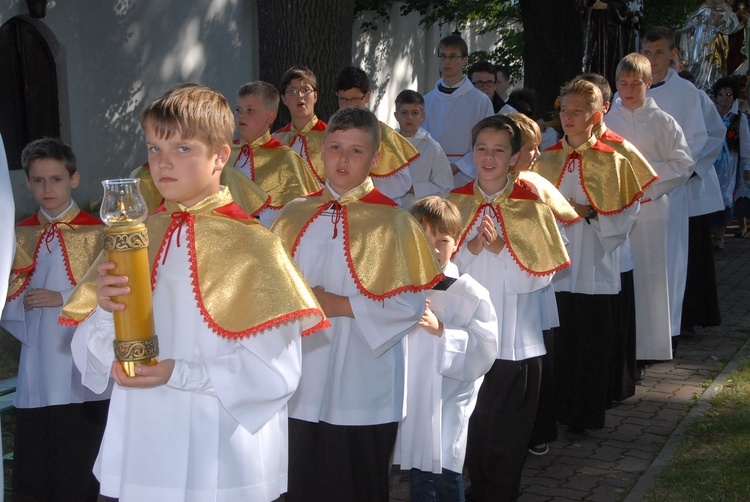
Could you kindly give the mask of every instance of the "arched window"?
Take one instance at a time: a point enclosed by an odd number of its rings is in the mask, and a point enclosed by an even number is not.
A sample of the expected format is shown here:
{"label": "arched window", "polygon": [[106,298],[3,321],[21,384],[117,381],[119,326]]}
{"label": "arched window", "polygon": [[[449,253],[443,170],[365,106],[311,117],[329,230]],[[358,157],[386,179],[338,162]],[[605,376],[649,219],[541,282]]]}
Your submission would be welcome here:
{"label": "arched window", "polygon": [[48,44],[36,28],[30,23],[19,17],[14,17],[0,27],[0,129],[6,149],[10,169],[21,169],[20,156],[23,147],[29,142],[44,136],[60,137],[60,129],[56,65]]}

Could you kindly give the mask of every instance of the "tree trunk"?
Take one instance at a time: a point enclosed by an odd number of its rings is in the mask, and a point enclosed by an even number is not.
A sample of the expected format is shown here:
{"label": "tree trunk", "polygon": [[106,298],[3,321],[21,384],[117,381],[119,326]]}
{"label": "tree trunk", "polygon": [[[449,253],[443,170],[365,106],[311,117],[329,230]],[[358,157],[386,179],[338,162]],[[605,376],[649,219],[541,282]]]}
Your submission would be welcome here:
{"label": "tree trunk", "polygon": [[554,102],[559,94],[560,87],[568,81],[582,72],[583,46],[582,26],[576,8],[576,0],[557,0],[551,1],[519,0],[524,34],[524,85],[536,90],[542,110],[546,112],[552,110]]}
{"label": "tree trunk", "polygon": [[[336,75],[344,67],[352,64],[352,28],[354,21],[354,0],[259,0],[257,4],[258,18],[260,79],[278,86],[282,75],[291,65],[305,65],[315,73],[318,83],[318,101],[316,105],[316,114],[325,121],[338,109],[334,86]],[[275,127],[289,122],[290,117],[286,108],[282,105]]]}

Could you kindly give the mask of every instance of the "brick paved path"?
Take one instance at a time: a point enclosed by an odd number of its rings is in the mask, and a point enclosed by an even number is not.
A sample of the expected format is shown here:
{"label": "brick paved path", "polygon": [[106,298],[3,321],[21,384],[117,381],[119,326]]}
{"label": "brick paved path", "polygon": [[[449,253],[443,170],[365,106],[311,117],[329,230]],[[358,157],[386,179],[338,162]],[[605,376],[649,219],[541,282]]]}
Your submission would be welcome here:
{"label": "brick paved path", "polygon": [[[647,470],[694,403],[750,337],[750,239],[732,238],[734,229],[730,229],[724,250],[715,253],[719,296],[722,314],[722,327],[696,328],[696,335],[681,337],[675,360],[650,366],[635,395],[608,411],[604,430],[590,431],[590,437],[577,442],[564,440],[564,429],[560,429],[559,440],[550,444],[550,452],[544,456],[528,456],[523,474],[521,502],[566,501],[615,501],[624,499],[638,479]],[[394,472],[392,476],[391,501],[408,501],[408,483],[406,473]]]}

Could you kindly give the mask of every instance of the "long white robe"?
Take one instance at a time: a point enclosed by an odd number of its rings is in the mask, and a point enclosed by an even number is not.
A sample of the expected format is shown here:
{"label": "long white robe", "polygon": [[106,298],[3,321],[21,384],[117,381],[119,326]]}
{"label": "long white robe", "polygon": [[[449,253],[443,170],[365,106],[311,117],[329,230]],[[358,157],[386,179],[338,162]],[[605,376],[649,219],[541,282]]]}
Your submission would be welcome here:
{"label": "long white robe", "polygon": [[[554,274],[539,277],[529,274],[516,263],[505,245],[498,255],[484,248],[476,256],[469,251],[466,244],[476,236],[481,225],[484,214],[490,214],[489,208],[485,208],[467,234],[454,259],[460,272],[471,275],[488,290],[498,318],[498,331],[499,347],[497,359],[519,361],[546,354],[542,331],[547,317],[547,299],[544,292],[546,286],[550,284]],[[493,218],[498,235],[503,235],[502,229]],[[491,202],[494,198],[495,194],[487,196],[487,201]],[[512,189],[512,185],[508,183],[504,190]]]}
{"label": "long white robe", "polygon": [[443,468],[459,473],[463,470],[469,419],[476,404],[477,395],[485,374],[495,361],[497,353],[497,318],[487,290],[466,273],[458,279],[458,271],[454,264],[448,263],[444,271],[446,275],[457,279],[446,291],[430,290],[427,294],[431,309],[444,325],[442,337],[435,337],[417,325],[407,336],[408,350],[407,416],[400,422],[393,463],[400,465],[402,470],[413,468],[440,474]]}
{"label": "long white robe", "polygon": [[[0,299],[6,298],[7,294],[8,280],[15,250],[14,222],[15,216],[15,208],[13,194],[9,176],[7,159],[1,134],[0,137]],[[0,490],[4,487],[3,473],[0,469]],[[5,302],[0,302],[0,314],[1,316],[4,308]],[[1,447],[0,449],[0,455],[3,454]]]}
{"label": "long white robe", "polygon": [[[620,290],[620,247],[625,241],[633,225],[638,211],[639,203],[635,203],[617,213],[609,215],[599,214],[596,219],[582,219],[566,227],[567,248],[571,261],[571,266],[556,273],[553,281],[555,292],[567,292],[587,294],[617,294]],[[558,189],[567,198],[572,198],[575,203],[589,205],[591,204],[580,182],[580,160],[576,159],[568,164]]]}
{"label": "long white robe", "polygon": [[344,234],[339,223],[335,237],[331,211],[326,210],[313,220],[300,240],[294,258],[310,287],[323,286],[326,292],[349,297],[355,318],[337,317],[330,319],[331,327],[307,337],[302,342],[302,363],[304,369],[298,390],[289,401],[289,417],[312,422],[322,421],[336,425],[371,425],[401,421],[405,413],[405,371],[406,353],[405,336],[415,325],[423,313],[426,294],[406,292],[381,301],[373,300],[360,293],[349,270],[344,250]]}
{"label": "long white robe", "polygon": [[689,179],[687,185],[690,217],[697,216],[723,210],[724,208],[718,177],[715,170],[714,165],[724,143],[727,129],[712,100],[703,90],[698,90],[700,104],[708,137],[700,158],[695,163],[695,171],[698,176]]}
{"label": "long white robe", "polygon": [[437,82],[434,89],[424,96],[426,117],[422,125],[441,146],[451,163],[456,164],[460,171],[454,177],[454,186],[461,186],[476,178],[476,171],[473,167],[471,136],[471,128],[482,119],[494,114],[492,103],[487,95],[475,88],[468,78],[464,78],[457,90],[450,94],[443,93],[437,88],[443,83],[442,78]]}
{"label": "long white robe", "polygon": [[645,190],[637,218],[630,235],[633,262],[636,316],[636,358],[642,360],[662,360],[671,359],[671,336],[675,335],[671,321],[670,308],[676,303],[676,313],[681,312],[682,294],[677,299],[672,297],[675,286],[670,287],[670,281],[676,280],[674,270],[671,276],[668,272],[672,260],[668,253],[668,237],[672,226],[687,225],[687,207],[682,203],[682,212],[678,220],[670,219],[670,204],[679,204],[684,198],[673,201],[671,193],[680,192],[689,178],[693,163],[688,146],[681,128],[674,118],[660,109],[652,98],[647,98],[644,105],[634,110],[623,107],[621,100],[617,98],[605,118],[606,126],[635,145],[660,177]]}
{"label": "long white robe", "polygon": [[[64,304],[74,287],[69,279],[59,238],[50,238],[40,247],[35,259],[35,270],[24,293],[6,304],[2,317],[2,326],[21,342],[21,352],[14,406],[18,408],[35,408],[108,399],[111,386],[101,393],[94,393],[81,383],[81,373],[74,367],[70,346],[74,328],[58,325],[61,307],[49,307],[24,310],[23,295],[31,289],[46,289],[60,293]],[[40,210],[49,221],[56,220]]]}
{"label": "long white robe", "polygon": [[412,137],[406,137],[419,152],[420,156],[411,162],[408,168],[411,175],[414,190],[414,194],[407,193],[401,200],[401,205],[406,208],[410,207],[415,200],[432,195],[444,196],[454,188],[453,175],[450,166],[450,162],[440,146],[425,129],[420,128]]}
{"label": "long white robe", "polygon": [[[273,500],[287,489],[287,400],[296,388],[300,373],[300,326],[294,322],[239,340],[224,339],[209,329],[195,303],[188,259],[188,245],[178,245],[179,232],[173,232],[166,262],[159,267],[153,296],[155,328],[159,337],[160,359],[176,359],[174,370],[168,384],[148,389],[130,389],[114,386],[107,424],[94,471],[101,484],[101,493],[124,501],[202,501]],[[74,359],[83,376],[83,382],[98,393],[108,385],[113,357],[112,343],[114,332],[112,315],[99,308],[77,328],[72,344]]]}

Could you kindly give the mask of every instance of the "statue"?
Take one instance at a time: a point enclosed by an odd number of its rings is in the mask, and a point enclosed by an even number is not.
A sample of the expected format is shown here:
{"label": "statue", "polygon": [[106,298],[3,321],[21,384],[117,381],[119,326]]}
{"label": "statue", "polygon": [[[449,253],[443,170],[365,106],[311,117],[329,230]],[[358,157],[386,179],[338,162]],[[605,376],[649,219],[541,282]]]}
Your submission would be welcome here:
{"label": "statue", "polygon": [[595,0],[582,0],[579,5],[587,23],[586,47],[584,59],[584,71],[597,73],[606,77],[614,88],[616,67],[620,60],[626,53],[625,26],[628,21],[628,6],[626,0]]}
{"label": "statue", "polygon": [[722,0],[707,0],[698,10],[689,15],[683,27],[674,33],[679,36],[679,44],[680,52],[686,62],[686,68],[696,76],[695,86],[707,91],[720,75],[727,75],[732,72],[727,66],[728,46],[728,36],[741,28],[740,22],[730,7]]}

